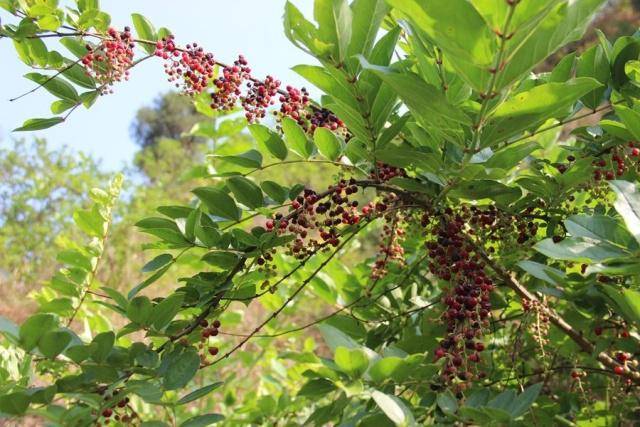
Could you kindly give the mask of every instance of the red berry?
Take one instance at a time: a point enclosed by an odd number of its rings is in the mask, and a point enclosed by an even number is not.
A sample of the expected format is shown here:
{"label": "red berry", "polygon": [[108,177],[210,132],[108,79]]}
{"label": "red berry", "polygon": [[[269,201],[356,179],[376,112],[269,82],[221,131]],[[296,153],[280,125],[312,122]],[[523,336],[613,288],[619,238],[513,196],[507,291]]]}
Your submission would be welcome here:
{"label": "red berry", "polygon": [[600,336],[603,332],[603,328],[601,326],[597,326],[594,328],[594,332],[596,336]]}
{"label": "red berry", "polygon": [[614,373],[617,375],[623,375],[624,372],[624,368],[621,366],[616,366],[614,369]]}
{"label": "red berry", "polygon": [[220,350],[216,347],[210,347],[208,350],[209,354],[213,356],[217,355],[219,351]]}
{"label": "red berry", "polygon": [[107,408],[103,410],[102,415],[103,417],[108,418],[113,414],[113,412],[111,408]]}

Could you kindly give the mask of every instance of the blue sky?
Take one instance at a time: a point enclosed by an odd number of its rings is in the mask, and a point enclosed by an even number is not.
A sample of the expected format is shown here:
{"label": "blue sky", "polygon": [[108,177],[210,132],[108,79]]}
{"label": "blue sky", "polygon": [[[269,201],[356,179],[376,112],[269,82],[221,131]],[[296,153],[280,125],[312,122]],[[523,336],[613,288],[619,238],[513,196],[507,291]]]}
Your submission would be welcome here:
{"label": "blue sky", "polygon": [[[302,86],[306,83],[290,69],[293,65],[312,62],[311,58],[291,44],[283,34],[282,17],[285,0],[201,0],[179,1],[137,0],[133,1],[101,0],[101,7],[112,16],[112,24],[118,28],[130,24],[130,14],[134,12],[144,14],[156,27],[165,26],[172,31],[181,45],[196,41],[212,52],[220,60],[230,62],[240,54],[244,54],[257,77],[272,74],[287,84]],[[130,124],[138,107],[150,104],[157,95],[172,88],[164,76],[161,62],[148,61],[133,69],[131,80],[116,85],[114,94],[101,97],[90,110],[82,108],[75,111],[67,122],[44,131],[29,133],[11,133],[11,130],[21,125],[24,120],[33,117],[50,117],[49,104],[54,98],[43,90],[14,102],[7,100],[32,88],[33,84],[21,76],[30,71],[17,57],[10,40],[0,40],[1,75],[0,96],[0,145],[6,145],[11,138],[31,138],[37,136],[46,138],[53,147],[65,145],[91,154],[101,160],[106,169],[117,170],[130,160],[137,148],[129,136]],[[313,0],[292,0],[308,17],[312,16]],[[5,23],[6,14],[0,13]]]}

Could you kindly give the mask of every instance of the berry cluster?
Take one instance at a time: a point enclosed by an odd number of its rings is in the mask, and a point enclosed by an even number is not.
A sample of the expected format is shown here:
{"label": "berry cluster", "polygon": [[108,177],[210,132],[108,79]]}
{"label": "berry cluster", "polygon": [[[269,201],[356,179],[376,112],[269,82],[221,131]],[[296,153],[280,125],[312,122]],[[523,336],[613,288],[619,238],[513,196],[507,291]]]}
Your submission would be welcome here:
{"label": "berry cluster", "polygon": [[[483,328],[488,327],[491,307],[490,294],[494,287],[492,280],[485,274],[485,266],[472,246],[465,239],[465,222],[460,215],[454,215],[452,210],[448,208],[440,223],[435,225],[435,240],[426,243],[430,258],[429,269],[431,273],[450,285],[444,290],[442,301],[447,309],[443,316],[446,323],[446,335],[435,352],[436,359],[447,358],[442,375],[444,382],[450,382],[457,378],[464,382],[471,380],[476,376],[469,362],[478,363],[481,359],[480,353],[486,348],[479,339],[483,334]],[[424,217],[423,222],[429,222]]]}
{"label": "berry cluster", "polygon": [[338,226],[342,224],[347,225],[359,224],[362,215],[357,209],[359,204],[358,200],[350,200],[351,196],[357,193],[359,189],[354,180],[348,180],[341,179],[337,185],[330,185],[324,194],[320,194],[310,189],[305,189],[291,204],[289,214],[285,216],[280,213],[276,215],[274,220],[268,221],[266,225],[268,230],[276,229],[281,233],[289,232],[294,234],[296,238],[289,247],[291,254],[298,258],[302,258],[322,247],[327,245],[338,246],[339,242]]}
{"label": "berry cluster", "polygon": [[221,76],[214,80],[216,90],[211,93],[211,108],[215,110],[229,111],[233,109],[242,93],[241,86],[247,80],[251,79],[251,71],[245,58],[241,54],[233,65],[224,67]]}
{"label": "berry cluster", "polygon": [[[209,345],[210,338],[218,336],[221,323],[219,320],[214,320],[211,324],[204,318],[200,323],[201,328],[200,337],[200,342],[198,343],[198,347],[202,352],[200,357],[203,364],[205,364],[208,356],[216,356],[219,351],[218,347]],[[204,352],[206,346],[206,353]]]}
{"label": "berry cluster", "polygon": [[184,93],[188,95],[193,95],[198,94],[205,90],[208,86],[210,81],[214,76],[214,69],[216,64],[212,53],[205,52],[203,48],[196,43],[186,45],[185,49],[180,50],[175,46],[174,37],[171,35],[166,38],[156,43],[156,48],[155,55],[168,61],[164,64],[165,72],[168,76],[168,81],[174,83],[177,88],[181,88]]}
{"label": "berry cluster", "polygon": [[291,86],[286,86],[286,94],[282,94],[279,98],[280,104],[280,116],[285,117],[289,117],[296,121],[300,125],[304,128],[306,128],[308,113],[308,107],[310,103],[310,100],[308,92],[306,88],[298,89]]}
{"label": "berry cluster", "polygon": [[[310,189],[306,189],[292,201],[288,214],[278,213],[266,221],[265,226],[266,231],[293,235],[294,239],[287,245],[286,253],[298,259],[304,259],[319,251],[332,246],[337,248],[341,239],[341,226],[356,225],[366,218],[384,217],[386,222],[383,231],[383,243],[381,243],[381,258],[374,265],[374,277],[382,277],[389,262],[403,263],[404,253],[399,241],[405,231],[397,225],[396,209],[389,209],[401,202],[394,193],[385,194],[380,200],[370,202],[359,208],[359,201],[353,199],[359,191],[358,182],[353,179],[341,179],[337,184],[329,186],[326,192],[320,193]],[[262,285],[262,289],[274,290],[268,279],[275,274],[270,263],[273,259],[270,253],[266,253],[257,259],[260,271],[268,276]]]}
{"label": "berry cluster", "polygon": [[[347,137],[347,131],[342,121],[327,109],[312,107],[308,91],[304,88],[300,89],[288,86],[282,91],[280,81],[269,75],[262,81],[253,77],[247,61],[241,54],[232,65],[225,65],[215,60],[213,54],[206,51],[196,43],[188,44],[183,48],[176,46],[174,35],[169,35],[155,43],[154,56],[165,61],[164,69],[169,81],[186,94],[192,96],[207,91],[212,81],[215,88],[211,95],[210,107],[215,110],[229,111],[234,109],[239,101],[245,112],[245,116],[250,123],[256,122],[266,117],[267,108],[275,105],[275,97],[279,94],[280,107],[273,112],[278,118],[289,117],[296,121],[307,132],[311,134],[319,127],[324,127],[333,131],[341,131]],[[101,85],[103,93],[113,93],[109,88],[113,83],[123,80],[128,80],[129,70],[133,65],[134,49],[137,42],[144,43],[149,42],[134,40],[128,26],[122,33],[110,28],[104,40],[96,47],[87,46],[88,52],[81,60],[88,73]],[[223,67],[221,76],[214,79],[216,66]]]}
{"label": "berry cluster", "polygon": [[493,205],[485,207],[470,206],[472,207],[462,206],[460,209],[460,215],[471,227],[469,233],[481,236],[486,241],[493,245],[488,248],[491,253],[495,252],[495,246],[499,245],[506,246],[515,239],[516,243],[521,245],[532,239],[536,236],[539,227],[537,223],[530,219],[536,216],[533,211],[533,208],[528,208],[520,215],[507,214],[503,211],[498,209]]}
{"label": "berry cluster", "polygon": [[587,376],[587,374],[585,371],[573,370],[571,373],[571,378],[576,381],[580,381],[582,378]]}
{"label": "berry cluster", "polygon": [[132,67],[134,54],[133,50],[135,46],[129,27],[125,27],[123,33],[111,28],[107,32],[109,38],[105,38],[98,46],[94,47],[87,45],[86,48],[88,52],[82,57],[81,61],[85,68],[88,75],[99,83],[103,94],[114,92],[110,87],[116,82],[129,79],[129,68]]}
{"label": "berry cluster", "polygon": [[[110,424],[111,420],[126,425],[133,425],[140,421],[139,416],[135,410],[130,404],[130,400],[127,396],[118,400],[117,397],[121,390],[114,390],[112,394],[108,394],[105,389],[101,389],[97,392],[103,396],[103,401],[109,401],[113,400],[117,402],[115,405],[103,409],[99,415],[102,419],[102,422],[96,422],[96,426],[106,425]],[[94,412],[94,416],[98,416],[98,414]]]}
{"label": "berry cluster", "polygon": [[[404,228],[400,225],[402,221],[402,213],[398,212],[389,212],[385,214],[385,223],[381,234],[379,248],[377,254],[377,258],[373,266],[371,276],[372,280],[377,280],[385,276],[388,272],[388,267],[391,262],[400,266],[405,266],[404,249],[401,244],[404,238],[405,232]],[[393,202],[393,196],[391,193],[392,198],[387,200],[383,199],[381,203],[385,205]]]}
{"label": "berry cluster", "polygon": [[250,82],[252,81],[247,82],[248,89],[246,95],[241,98],[242,106],[245,111],[245,116],[249,123],[255,122],[265,117],[267,108],[275,104],[274,98],[277,94],[281,83],[280,81],[271,76],[267,76],[264,81]]}
{"label": "berry cluster", "polygon": [[535,300],[523,299],[522,302],[523,310],[533,314],[533,319],[530,325],[531,332],[534,339],[540,347],[542,353],[544,356],[544,348],[550,342],[547,338],[549,331],[549,319],[547,313],[547,307],[542,302]]}
{"label": "berry cluster", "polygon": [[382,162],[378,161],[374,170],[370,172],[369,178],[380,182],[385,182],[395,177],[406,177],[406,172],[403,168],[399,168],[386,164]]}
{"label": "berry cluster", "polygon": [[346,129],[343,121],[339,119],[336,115],[329,110],[325,108],[318,108],[313,110],[313,112],[309,118],[309,122],[308,133],[312,134],[318,127],[323,127],[335,132],[341,131],[346,134]]}
{"label": "berry cluster", "polygon": [[[633,359],[631,354],[624,352],[616,352],[614,358],[620,365],[614,367],[614,374],[621,376],[629,373],[633,370],[637,369],[640,364],[637,360]],[[632,385],[632,380],[627,378],[624,382],[628,385]]]}
{"label": "berry cluster", "polygon": [[603,179],[608,180],[612,180],[625,174],[629,169],[637,170],[640,165],[640,149],[637,147],[635,142],[629,142],[627,147],[619,147],[613,148],[610,152],[610,162],[603,158],[593,162],[593,164],[596,168],[593,173],[593,177],[595,181],[599,181]]}
{"label": "berry cluster", "polygon": [[[271,286],[270,278],[274,278],[278,275],[277,271],[277,267],[272,263],[273,259],[273,255],[277,252],[275,248],[270,251],[265,252],[255,260],[258,265],[258,271],[264,275],[266,279],[261,283],[260,289],[263,291],[267,289],[272,293],[274,293],[276,289],[274,286]],[[271,224],[274,222],[270,219],[266,224]]]}

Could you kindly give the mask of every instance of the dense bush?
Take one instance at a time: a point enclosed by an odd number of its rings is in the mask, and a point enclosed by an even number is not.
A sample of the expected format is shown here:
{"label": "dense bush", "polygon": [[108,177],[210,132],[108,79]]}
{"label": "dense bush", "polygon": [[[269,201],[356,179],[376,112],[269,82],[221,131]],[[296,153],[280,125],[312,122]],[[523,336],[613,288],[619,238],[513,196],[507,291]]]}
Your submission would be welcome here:
{"label": "dense bush", "polygon": [[[604,0],[386,0],[315,0],[313,23],[288,2],[284,14],[285,35],[321,65],[298,65],[293,69],[325,94],[316,102],[305,89],[288,86],[272,76],[256,77],[242,55],[228,65],[198,44],[180,45],[180,37],[133,13],[132,28],[112,29],[97,0],[77,0],[76,9],[58,8],[55,1],[1,0],[12,19],[2,27],[2,36],[13,40],[19,59],[38,70],[25,76],[56,98],[51,107],[54,117],[30,119],[16,131],[41,130],[73,119],[72,112],[115,90],[140,61],[160,61],[169,81],[191,97],[197,111],[211,119],[195,123],[190,136],[212,140],[239,132],[246,123],[253,142],[240,139],[248,151],[214,150],[205,163],[181,172],[206,183],[192,190],[189,204],[157,207],[158,215],[139,219],[136,227],[155,239],[143,248],[153,252],[143,270],[149,277],[126,291],[97,282],[122,179],[117,176],[107,191],[92,189],[93,207],[75,212],[75,223],[88,237],[56,255],[62,267],[37,295],[38,311],[20,325],[1,318],[0,328],[6,338],[0,392],[0,411],[8,417],[34,416],[54,425],[186,425],[352,425],[363,426],[436,424],[527,425],[630,425],[638,421],[637,402],[640,373],[636,356],[640,315],[640,194],[637,186],[640,161],[639,38],[627,35],[611,42],[604,38],[581,54],[568,54],[549,73],[533,74],[533,70],[561,47],[580,38]],[[319,188],[288,181],[287,168],[302,164],[311,176],[315,167],[332,168],[329,187]],[[161,279],[178,268],[181,274],[169,289],[156,287]],[[175,152],[194,149],[178,142],[150,148]],[[236,113],[244,117],[219,122],[220,115]],[[58,43],[72,54],[68,59],[56,50]],[[252,318],[242,318],[242,310],[253,310]],[[572,134],[560,141],[563,128]],[[377,239],[373,252],[366,242]]]}

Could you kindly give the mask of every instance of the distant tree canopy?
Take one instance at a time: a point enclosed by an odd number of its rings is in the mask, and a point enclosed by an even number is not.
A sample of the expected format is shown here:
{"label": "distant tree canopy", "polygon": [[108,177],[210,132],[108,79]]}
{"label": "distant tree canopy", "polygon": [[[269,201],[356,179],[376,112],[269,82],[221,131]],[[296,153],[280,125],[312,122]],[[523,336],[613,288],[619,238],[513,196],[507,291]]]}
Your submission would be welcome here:
{"label": "distant tree canopy", "polygon": [[191,99],[175,92],[167,92],[156,99],[151,106],[139,109],[131,126],[131,135],[134,141],[142,148],[155,146],[159,138],[168,138],[182,141],[186,146],[190,146],[199,139],[186,133],[193,125],[203,118],[196,110]]}
{"label": "distant tree canopy", "polygon": [[107,174],[102,172],[97,161],[86,155],[65,148],[53,149],[48,146],[45,140],[39,139],[32,142],[21,140],[14,141],[12,147],[0,149],[0,252],[0,284],[5,280],[12,283],[14,291],[29,285],[38,277],[50,275],[56,264],[51,262],[60,248],[60,243],[77,238],[77,234],[71,225],[74,211],[85,203],[90,189],[107,181]]}

